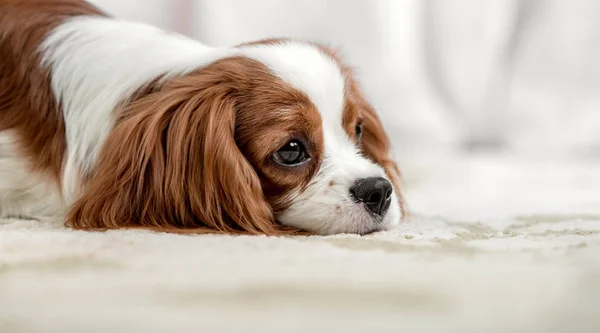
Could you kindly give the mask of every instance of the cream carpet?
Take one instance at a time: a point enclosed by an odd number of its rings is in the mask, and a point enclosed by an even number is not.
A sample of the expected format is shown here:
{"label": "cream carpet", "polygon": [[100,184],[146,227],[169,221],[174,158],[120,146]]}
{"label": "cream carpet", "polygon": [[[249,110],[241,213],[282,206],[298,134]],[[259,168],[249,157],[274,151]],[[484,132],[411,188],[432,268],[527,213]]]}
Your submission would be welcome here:
{"label": "cream carpet", "polygon": [[413,217],[393,230],[367,236],[295,237],[289,238],[169,235],[142,231],[76,232],[60,226],[31,221],[5,220],[0,222],[0,332],[410,332],[600,332],[600,162],[536,162],[504,158],[478,157],[403,164]]}

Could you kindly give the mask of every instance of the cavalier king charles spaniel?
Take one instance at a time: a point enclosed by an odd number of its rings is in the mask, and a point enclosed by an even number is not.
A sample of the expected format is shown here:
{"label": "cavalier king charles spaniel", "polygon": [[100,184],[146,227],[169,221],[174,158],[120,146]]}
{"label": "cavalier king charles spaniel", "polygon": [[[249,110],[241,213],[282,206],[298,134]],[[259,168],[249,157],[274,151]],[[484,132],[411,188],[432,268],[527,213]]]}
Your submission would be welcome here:
{"label": "cavalier king charles spaniel", "polygon": [[349,233],[364,234],[384,229],[400,221],[404,214],[400,171],[389,155],[390,143],[372,106],[366,101],[351,72],[335,52],[319,44],[282,39],[265,40],[224,48],[212,48],[188,38],[146,25],[112,18],[83,0],[3,0],[0,7],[0,217],[58,218],[73,228],[87,230],[142,228],[171,232],[264,234],[271,235],[306,233],[320,234]]}

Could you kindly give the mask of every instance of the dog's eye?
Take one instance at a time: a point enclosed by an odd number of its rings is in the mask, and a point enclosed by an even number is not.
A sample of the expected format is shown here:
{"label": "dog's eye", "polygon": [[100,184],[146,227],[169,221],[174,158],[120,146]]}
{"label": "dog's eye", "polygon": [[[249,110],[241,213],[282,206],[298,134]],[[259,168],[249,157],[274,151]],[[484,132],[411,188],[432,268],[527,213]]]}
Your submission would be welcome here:
{"label": "dog's eye", "polygon": [[357,142],[361,142],[360,141],[362,134],[362,123],[357,123],[355,129],[355,135]]}
{"label": "dog's eye", "polygon": [[304,145],[300,141],[296,140],[292,140],[279,149],[273,156],[273,160],[279,164],[285,166],[297,166],[305,162],[308,158]]}

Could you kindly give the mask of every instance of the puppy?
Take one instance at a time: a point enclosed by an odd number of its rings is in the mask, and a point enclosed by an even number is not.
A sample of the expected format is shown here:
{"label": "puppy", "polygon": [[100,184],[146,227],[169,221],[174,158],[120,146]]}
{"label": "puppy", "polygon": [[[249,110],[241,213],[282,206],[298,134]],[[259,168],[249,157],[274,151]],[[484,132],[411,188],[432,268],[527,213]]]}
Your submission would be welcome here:
{"label": "puppy", "polygon": [[92,5],[81,0],[4,0],[0,5],[0,217],[60,218],[75,229],[96,230],[139,227],[162,231],[265,234],[276,235],[303,232],[320,234],[351,233],[363,234],[381,230],[401,220],[403,209],[399,170],[389,155],[390,143],[375,112],[363,96],[351,72],[333,51],[317,44],[288,40],[265,40],[227,48],[213,48],[187,38],[143,24],[113,19]]}

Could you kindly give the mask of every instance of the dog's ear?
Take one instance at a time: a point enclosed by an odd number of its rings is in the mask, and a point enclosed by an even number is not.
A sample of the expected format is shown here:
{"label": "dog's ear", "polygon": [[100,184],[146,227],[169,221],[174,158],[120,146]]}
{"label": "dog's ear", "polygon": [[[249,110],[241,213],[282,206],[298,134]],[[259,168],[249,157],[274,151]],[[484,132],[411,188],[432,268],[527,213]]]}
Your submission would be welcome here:
{"label": "dog's ear", "polygon": [[351,82],[349,93],[352,100],[361,111],[362,119],[362,136],[360,142],[361,152],[375,162],[383,167],[387,175],[393,183],[400,206],[403,218],[407,214],[405,201],[402,194],[403,185],[401,172],[396,163],[390,156],[391,144],[380,119],[373,107],[367,102],[356,82]]}
{"label": "dog's ear", "polygon": [[246,233],[271,235],[293,232],[275,223],[272,211],[265,200],[259,179],[252,167],[237,147],[234,137],[236,112],[229,87],[214,74],[200,72],[173,80],[157,91],[151,92],[127,106],[116,126],[107,139],[99,158],[96,169],[85,186],[82,196],[72,207],[67,219],[67,224],[80,229],[101,229],[142,227],[164,231]]}

